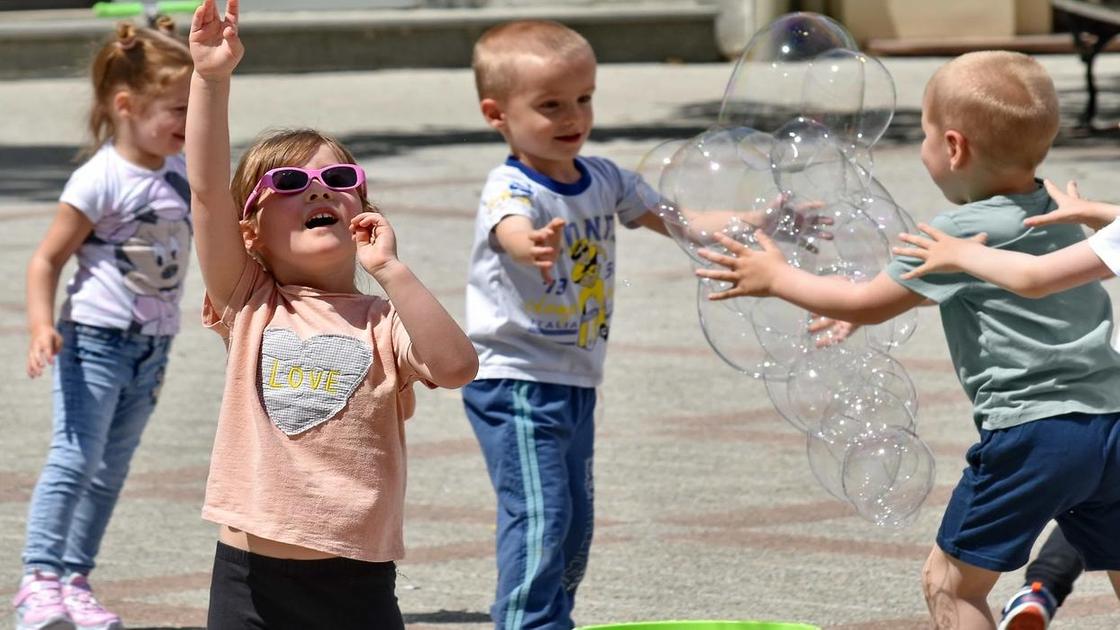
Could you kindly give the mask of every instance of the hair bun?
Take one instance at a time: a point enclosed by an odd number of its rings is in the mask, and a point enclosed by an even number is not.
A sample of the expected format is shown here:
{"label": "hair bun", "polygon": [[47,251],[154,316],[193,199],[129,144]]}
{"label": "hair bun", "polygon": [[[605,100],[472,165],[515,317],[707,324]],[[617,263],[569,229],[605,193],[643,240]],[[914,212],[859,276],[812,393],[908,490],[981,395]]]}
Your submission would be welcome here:
{"label": "hair bun", "polygon": [[136,28],[131,22],[120,22],[117,26],[116,33],[117,39],[116,43],[119,48],[126,51],[134,48],[137,43]]}
{"label": "hair bun", "polygon": [[176,33],[176,25],[174,19],[165,14],[159,14],[152,20],[151,25],[153,28],[167,35],[174,36]]}

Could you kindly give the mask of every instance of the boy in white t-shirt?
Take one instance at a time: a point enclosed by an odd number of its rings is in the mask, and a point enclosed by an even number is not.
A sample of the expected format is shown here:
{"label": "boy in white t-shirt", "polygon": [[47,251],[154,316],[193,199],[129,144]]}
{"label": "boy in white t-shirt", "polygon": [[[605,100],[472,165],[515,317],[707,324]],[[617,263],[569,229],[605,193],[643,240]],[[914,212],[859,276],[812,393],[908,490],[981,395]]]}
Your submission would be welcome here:
{"label": "boy in white t-shirt", "polygon": [[596,63],[592,48],[582,36],[555,22],[527,21],[499,25],[485,33],[475,46],[473,64],[483,117],[506,139],[511,152],[505,163],[492,170],[481,195],[467,289],[467,329],[481,360],[477,380],[464,388],[464,405],[483,451],[498,500],[498,587],[491,613],[497,628],[571,628],[574,596],[587,564],[593,524],[592,460],[596,388],[601,382],[614,298],[616,225],[666,232],[661,220],[642,203],[641,178],[606,159],[578,156],[591,129]]}

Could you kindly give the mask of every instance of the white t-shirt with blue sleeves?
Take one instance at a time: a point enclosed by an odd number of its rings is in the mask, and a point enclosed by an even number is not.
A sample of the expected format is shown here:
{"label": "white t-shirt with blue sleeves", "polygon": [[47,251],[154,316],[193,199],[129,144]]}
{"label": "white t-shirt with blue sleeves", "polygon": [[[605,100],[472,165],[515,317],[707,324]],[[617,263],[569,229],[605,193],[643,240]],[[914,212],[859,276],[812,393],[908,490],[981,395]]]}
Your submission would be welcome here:
{"label": "white t-shirt with blue sleeves", "polygon": [[185,161],[182,155],[167,157],[160,169],[150,170],[125,160],[108,142],[73,173],[64,188],[60,201],[77,209],[93,223],[92,232],[76,251],[78,269],[67,286],[67,298],[61,310],[61,319],[83,324],[155,335],[173,335],[179,331],[183,280],[188,267],[192,230],[190,220],[190,190],[187,182]]}
{"label": "white t-shirt with blue sleeves", "polygon": [[[536,172],[512,157],[491,171],[482,193],[475,228],[466,297],[467,331],[480,357],[479,379],[508,378],[592,388],[600,385],[613,308],[615,276],[615,231],[618,223],[630,227],[648,210],[642,200],[656,197],[638,175],[601,158],[576,158],[576,166],[582,177],[575,183],[560,183]],[[515,261],[502,251],[492,231],[503,218],[513,215],[526,216],[537,229],[557,218],[566,220],[559,255],[552,270],[553,282],[545,283],[537,267]]]}

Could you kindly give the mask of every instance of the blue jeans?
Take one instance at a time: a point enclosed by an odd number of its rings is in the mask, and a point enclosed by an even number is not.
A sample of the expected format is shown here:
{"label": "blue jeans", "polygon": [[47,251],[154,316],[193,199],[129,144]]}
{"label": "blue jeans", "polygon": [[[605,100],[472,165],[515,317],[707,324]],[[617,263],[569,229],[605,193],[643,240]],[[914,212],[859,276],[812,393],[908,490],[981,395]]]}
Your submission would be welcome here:
{"label": "blue jeans", "polygon": [[26,572],[36,569],[62,574],[75,572],[87,574],[95,567],[95,558],[142,433],[153,410],[162,383],[172,337],[147,335],[66,322],[58,323],[64,341],[53,370],[53,434],[47,459],[30,502],[26,545],[22,557]]}
{"label": "blue jeans", "polygon": [[462,389],[466,411],[481,447],[498,500],[497,521],[497,548],[498,582],[491,615],[498,630],[542,629],[565,630],[574,627],[571,617],[576,591],[586,568],[593,530],[593,454],[595,389],[508,379],[480,379]]}

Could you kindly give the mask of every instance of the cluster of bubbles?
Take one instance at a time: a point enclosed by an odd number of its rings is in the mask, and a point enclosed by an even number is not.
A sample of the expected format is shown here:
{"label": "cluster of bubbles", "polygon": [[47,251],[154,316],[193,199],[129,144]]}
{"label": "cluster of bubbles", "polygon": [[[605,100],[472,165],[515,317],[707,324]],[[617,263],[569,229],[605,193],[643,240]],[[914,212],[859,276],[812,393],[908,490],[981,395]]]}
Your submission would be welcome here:
{"label": "cluster of bubbles", "polygon": [[[712,236],[719,232],[750,248],[759,249],[757,233],[769,235],[793,267],[854,283],[869,281],[886,267],[899,232],[915,231],[914,222],[873,175],[872,147],[887,129],[895,109],[895,89],[890,73],[875,59],[860,52],[850,34],[839,23],[818,14],[796,13],[783,16],[754,36],[730,77],[717,124],[693,138],[662,142],[644,157],[637,169],[658,195],[645,201],[657,211],[694,266],[714,266],[696,252],[702,248],[727,255],[729,251]],[[861,328],[841,341],[830,332],[810,333],[811,313],[778,299],[743,297],[711,301],[708,294],[728,288],[712,280],[698,279],[697,303],[701,325],[710,347],[730,366],[764,382],[775,409],[806,436],[808,457],[813,474],[830,494],[853,505],[860,515],[880,525],[899,526],[911,522],[933,485],[933,455],[914,430],[918,404],[915,386],[902,365],[887,353],[913,335],[917,315],[912,311],[878,325]]]}

